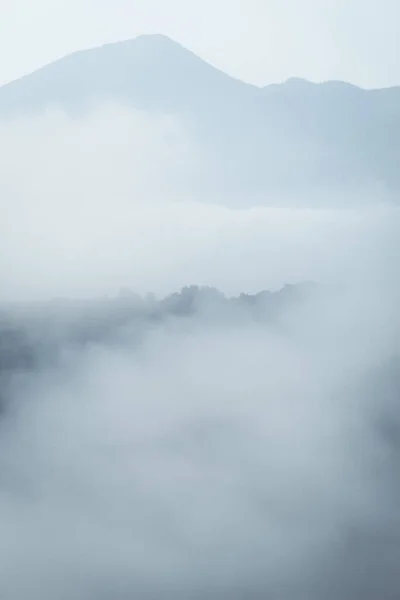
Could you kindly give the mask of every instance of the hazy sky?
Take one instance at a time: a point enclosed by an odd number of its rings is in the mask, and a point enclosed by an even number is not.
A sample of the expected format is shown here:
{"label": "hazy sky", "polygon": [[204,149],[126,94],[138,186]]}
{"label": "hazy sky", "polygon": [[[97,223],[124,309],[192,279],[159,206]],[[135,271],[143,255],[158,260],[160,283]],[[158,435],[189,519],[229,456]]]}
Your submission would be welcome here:
{"label": "hazy sky", "polygon": [[400,52],[399,20],[400,6],[397,0],[86,0],[2,0],[0,12],[0,83],[6,82],[74,50],[133,37],[142,33],[163,33],[173,38],[222,69],[245,80],[259,84],[265,84],[282,80],[292,76],[306,77],[312,80],[341,79],[353,82],[365,87],[375,87],[400,84],[400,71],[398,59]]}

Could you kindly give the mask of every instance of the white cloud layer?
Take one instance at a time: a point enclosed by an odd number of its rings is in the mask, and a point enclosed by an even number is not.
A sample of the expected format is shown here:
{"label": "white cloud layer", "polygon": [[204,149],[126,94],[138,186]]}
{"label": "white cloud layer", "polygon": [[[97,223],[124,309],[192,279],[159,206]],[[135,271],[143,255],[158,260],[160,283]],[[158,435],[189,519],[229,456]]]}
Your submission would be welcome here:
{"label": "white cloud layer", "polygon": [[[0,273],[2,284],[0,295],[3,299],[34,299],[54,296],[112,294],[123,285],[140,292],[153,291],[162,294],[191,283],[217,286],[230,293],[280,287],[285,283],[311,279],[333,282],[395,280],[393,257],[398,250],[399,210],[370,200],[365,209],[325,210],[250,207],[256,202],[250,195],[244,202],[250,210],[229,209],[230,198],[216,195],[209,177],[204,153],[178,120],[110,106],[99,110],[86,119],[72,120],[58,113],[6,122],[0,125],[1,175]],[[310,191],[310,203],[315,204],[315,192]]]}
{"label": "white cloud layer", "polygon": [[[398,386],[393,373],[387,380],[376,373],[398,355],[399,329],[397,275],[399,210],[378,204],[355,210],[233,209],[210,202],[203,156],[180,123],[108,107],[86,120],[72,122],[58,114],[0,125],[1,173],[0,275],[2,300],[26,300],[115,294],[121,286],[163,294],[189,283],[214,285],[229,293],[273,288],[307,279],[343,285],[331,295],[290,308],[272,324],[230,317],[216,307],[214,318],[173,319],[147,327],[139,340],[128,326],[123,347],[101,341],[74,348],[65,343],[62,361],[33,370],[0,380],[9,403],[0,423],[0,589],[8,600],[168,598],[253,598],[353,600],[399,597],[398,472],[397,413]],[[45,304],[40,336],[54,335]]]}

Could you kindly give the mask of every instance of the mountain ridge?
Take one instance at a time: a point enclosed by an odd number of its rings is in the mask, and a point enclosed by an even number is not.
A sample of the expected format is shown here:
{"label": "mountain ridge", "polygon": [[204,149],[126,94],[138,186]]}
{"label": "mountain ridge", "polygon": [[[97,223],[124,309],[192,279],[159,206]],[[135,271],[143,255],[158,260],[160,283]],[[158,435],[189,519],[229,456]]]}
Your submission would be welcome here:
{"label": "mountain ridge", "polygon": [[400,140],[400,87],[365,90],[347,82],[330,81],[315,83],[295,77],[281,83],[258,87],[230,76],[207,62],[180,44],[161,34],[148,34],[120,42],[111,42],[98,47],[72,53],[0,88],[0,119],[37,114],[51,107],[60,108],[74,117],[87,114],[98,104],[110,102],[123,103],[135,109],[178,116],[208,157],[210,177],[220,190],[241,196],[244,192],[261,196],[281,194],[306,194],[311,189],[334,195],[336,190],[346,190],[350,195],[355,191],[367,191],[376,187],[397,199],[400,191],[400,173],[398,167]]}
{"label": "mountain ridge", "polygon": [[284,80],[261,85],[252,84],[244,81],[240,78],[229,74],[203,58],[179,42],[164,34],[158,33],[148,33],[139,35],[133,38],[128,38],[118,41],[107,42],[99,45],[81,49],[68,53],[46,63],[22,75],[0,85],[0,90],[37,73],[51,66],[62,62],[71,57],[110,48],[114,46],[145,42],[168,44],[194,57],[226,77],[256,89],[264,90],[272,86],[278,86],[290,84],[308,84],[312,86],[321,86],[329,84],[338,84],[343,85],[367,92],[381,91],[395,89],[400,89],[400,84],[389,86],[373,88],[365,88],[349,81],[334,79],[330,79],[319,81],[312,81],[302,77],[292,76]]}

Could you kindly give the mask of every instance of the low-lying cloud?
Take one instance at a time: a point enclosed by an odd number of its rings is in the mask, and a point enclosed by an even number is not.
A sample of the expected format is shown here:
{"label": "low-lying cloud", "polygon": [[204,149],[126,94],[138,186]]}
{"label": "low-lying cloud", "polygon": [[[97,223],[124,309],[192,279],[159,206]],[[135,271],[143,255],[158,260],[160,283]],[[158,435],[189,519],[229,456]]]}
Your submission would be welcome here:
{"label": "low-lying cloud", "polygon": [[66,355],[55,368],[41,368],[14,381],[10,409],[3,418],[1,445],[2,494],[0,512],[2,532],[1,555],[3,591],[11,598],[43,598],[220,597],[333,598],[375,598],[384,580],[388,599],[397,597],[399,583],[393,563],[400,544],[391,524],[396,515],[394,486],[398,479],[390,456],[398,447],[379,426],[381,420],[398,418],[393,402],[398,385],[395,379],[378,373],[394,355],[396,337],[387,336],[387,320],[398,330],[398,321],[391,312],[378,323],[368,303],[350,316],[342,293],[320,300],[310,297],[272,323],[251,320],[195,317],[169,320],[139,338],[127,327],[123,346],[95,343],[73,350],[65,344]]}
{"label": "low-lying cloud", "polygon": [[[153,291],[164,294],[190,283],[218,286],[230,293],[280,287],[285,283],[308,279],[331,280],[372,278],[395,263],[390,259],[398,250],[399,211],[381,203],[381,196],[363,209],[297,209],[260,207],[250,194],[246,201],[248,211],[229,208],[230,198],[216,194],[209,179],[204,151],[181,121],[171,117],[157,116],[110,105],[85,118],[74,120],[58,112],[1,123],[1,193],[2,213],[0,253],[1,298],[6,299],[39,298],[113,293],[121,287],[131,287],[140,292]],[[316,193],[310,189],[310,206]]]}
{"label": "low-lying cloud", "polygon": [[[208,192],[206,159],[181,122],[108,107],[83,121],[71,121],[59,114],[1,124],[2,200],[7,215],[0,225],[1,301],[24,301],[18,308],[2,305],[0,331],[0,385],[3,410],[0,440],[0,584],[4,596],[13,600],[166,598],[355,599],[398,598],[400,546],[398,527],[398,373],[399,334],[397,266],[399,211],[378,202],[363,209],[327,210],[253,207],[249,196],[247,210],[232,209]],[[192,283],[215,286],[229,295],[275,288],[309,279],[325,284],[287,302],[285,293],[242,299],[235,305],[211,290],[186,312],[167,310],[173,300],[140,299],[128,295],[91,308],[73,313],[75,298],[113,295],[122,287],[164,295]],[[27,301],[51,299],[62,295],[71,302],[32,305]]]}

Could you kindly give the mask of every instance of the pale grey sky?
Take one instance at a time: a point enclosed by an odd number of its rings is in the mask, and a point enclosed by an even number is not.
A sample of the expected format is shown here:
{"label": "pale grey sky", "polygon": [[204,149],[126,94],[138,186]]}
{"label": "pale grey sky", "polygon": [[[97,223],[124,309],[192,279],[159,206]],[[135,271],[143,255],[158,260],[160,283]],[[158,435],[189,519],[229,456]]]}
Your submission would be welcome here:
{"label": "pale grey sky", "polygon": [[312,80],[341,79],[353,82],[365,87],[376,87],[400,84],[400,4],[399,0],[0,0],[0,84],[16,78],[46,63],[75,50],[133,37],[142,33],[163,33],[178,41],[216,66],[237,77],[260,85],[282,80],[292,76],[304,77]]}

